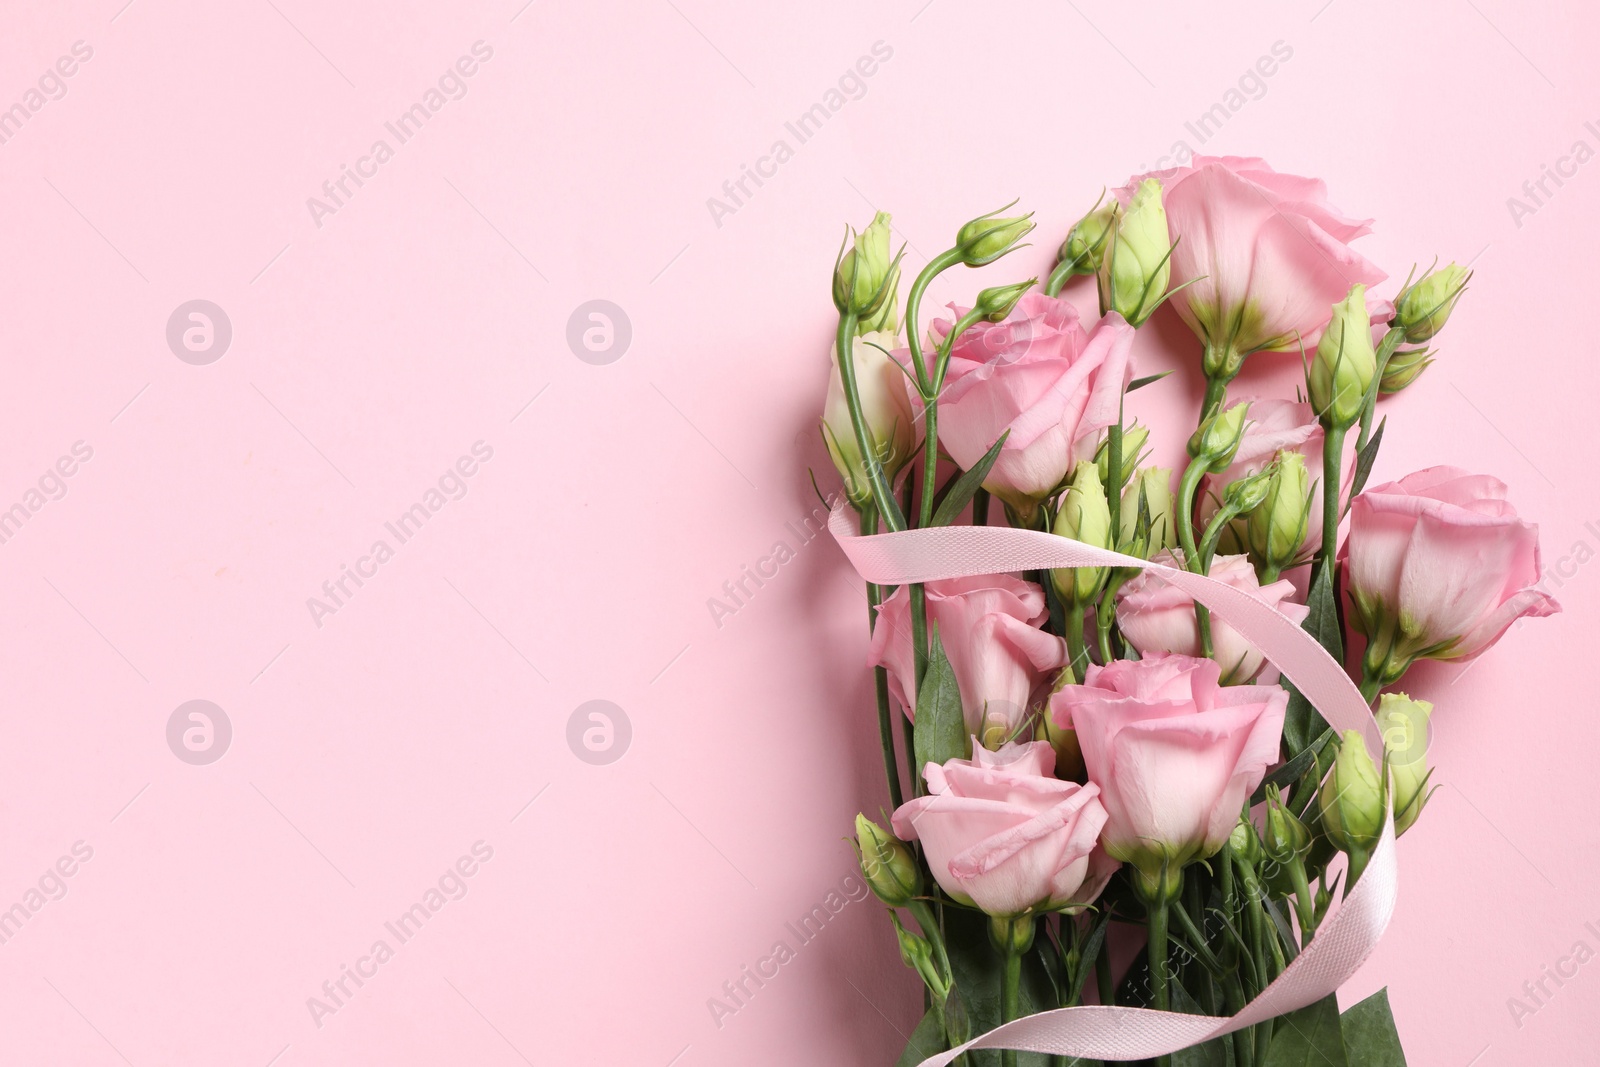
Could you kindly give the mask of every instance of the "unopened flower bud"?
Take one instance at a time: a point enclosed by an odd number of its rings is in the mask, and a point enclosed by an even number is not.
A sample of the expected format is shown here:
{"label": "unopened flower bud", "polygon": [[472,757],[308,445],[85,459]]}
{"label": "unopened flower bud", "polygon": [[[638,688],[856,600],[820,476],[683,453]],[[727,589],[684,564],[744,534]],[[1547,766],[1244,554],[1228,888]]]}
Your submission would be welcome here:
{"label": "unopened flower bud", "polygon": [[1381,696],[1376,715],[1377,725],[1388,753],[1393,795],[1392,804],[1397,836],[1414,825],[1428,799],[1427,784],[1432,772],[1428,765],[1429,720],[1434,706],[1430,702],[1413,700],[1403,693],[1386,693]]}
{"label": "unopened flower bud", "polygon": [[892,256],[890,246],[890,215],[879,211],[871,224],[854,238],[853,244],[836,262],[833,287],[834,302],[841,314],[854,313],[861,321],[859,327],[862,332],[874,330],[895,331],[898,327],[896,307],[899,270],[897,259]]}
{"label": "unopened flower bud", "polygon": [[996,211],[968,222],[958,231],[957,250],[963,263],[970,267],[983,266],[998,259],[1014,249],[1019,241],[1033,229],[1032,213],[1013,217],[999,217]]}
{"label": "unopened flower bud", "polygon": [[906,907],[923,889],[920,869],[906,844],[863,815],[859,813],[856,820],[856,843],[863,877],[876,896],[889,907]]}
{"label": "unopened flower bud", "polygon": [[1257,564],[1275,574],[1297,563],[1306,538],[1312,497],[1312,484],[1303,453],[1292,450],[1280,451],[1269,469],[1270,481],[1266,498],[1248,514],[1246,530],[1249,549]]}
{"label": "unopened flower bud", "polygon": [[1175,508],[1171,468],[1151,467],[1138,470],[1124,491],[1119,512],[1118,551],[1149,559],[1164,549],[1169,550],[1176,546]]}
{"label": "unopened flower bud", "polygon": [[1189,440],[1188,449],[1190,455],[1203,461],[1209,473],[1220,473],[1230,466],[1242,440],[1249,402],[1243,401],[1213,414],[1202,423]]}
{"label": "unopened flower bud", "polygon": [[1283,803],[1280,790],[1269,788],[1267,801],[1266,830],[1263,842],[1265,856],[1275,863],[1284,865],[1291,864],[1302,858],[1311,845],[1312,835],[1306,826]]}
{"label": "unopened flower bud", "polygon": [[1331,771],[1319,790],[1318,798],[1324,831],[1338,848],[1347,853],[1366,855],[1371,852],[1380,838],[1386,815],[1384,790],[1379,771],[1368,753],[1360,731],[1345,731]]}
{"label": "unopened flower bud", "polygon": [[1058,251],[1058,261],[1073,264],[1070,273],[1076,275],[1088,275],[1096,273],[1101,266],[1105,249],[1117,210],[1116,201],[1110,201],[1096,207],[1073,225]]}
{"label": "unopened flower bud", "polygon": [[[1055,753],[1055,774],[1058,779],[1083,783],[1086,779],[1086,769],[1080,742],[1074,729],[1056,724],[1052,715],[1046,714],[1042,718],[1040,731],[1043,739],[1049,742]],[[1070,676],[1070,666],[1066,672]]]}
{"label": "unopened flower bud", "polygon": [[896,913],[891,911],[890,916],[895,929],[902,961],[917,972],[940,1002],[949,995],[951,984],[949,978],[942,972],[932,946],[926,938],[905,929]]}
{"label": "unopened flower bud", "polygon": [[1224,507],[1236,514],[1245,515],[1253,511],[1266,501],[1271,489],[1272,469],[1270,465],[1262,470],[1250,473],[1227,484],[1223,491]]}
{"label": "unopened flower bud", "polygon": [[1264,855],[1262,842],[1254,824],[1245,812],[1230,833],[1228,844],[1231,850],[1245,865],[1253,870],[1259,866]]}
{"label": "unopened flower bud", "polygon": [[[1111,545],[1110,511],[1095,463],[1084,461],[1077,465],[1068,490],[1064,496],[1053,527],[1054,533],[1100,548],[1110,549]],[[1090,603],[1097,596],[1105,577],[1105,568],[1080,567],[1055,569],[1051,573],[1053,583],[1062,600],[1070,606]]]}
{"label": "unopened flower bud", "polygon": [[1380,390],[1385,394],[1397,393],[1417,379],[1426,368],[1433,362],[1429,348],[1417,348],[1396,350],[1389,358],[1380,382]]}
{"label": "unopened flower bud", "polygon": [[1117,211],[1098,273],[1102,306],[1118,313],[1131,324],[1137,326],[1145,322],[1165,298],[1170,277],[1171,244],[1160,182],[1155,179],[1145,179],[1136,190],[1127,207]]}
{"label": "unopened flower bud", "polygon": [[1012,917],[991,916],[989,926],[991,943],[1003,953],[1022,955],[1032,947],[1036,924],[1034,915],[1026,914]]}
{"label": "unopened flower bud", "polygon": [[1361,414],[1367,390],[1376,371],[1376,354],[1372,341],[1370,320],[1365,301],[1365,284],[1355,284],[1350,290],[1346,298],[1334,306],[1332,318],[1325,329],[1308,372],[1308,389],[1313,407],[1324,425],[1344,429],[1352,425]]}
{"label": "unopened flower bud", "polygon": [[1453,262],[1443,268],[1427,272],[1416,282],[1407,286],[1396,298],[1393,324],[1405,330],[1405,340],[1412,344],[1421,344],[1431,339],[1444,327],[1456,303],[1471,277],[1471,272]]}
{"label": "unopened flower bud", "polygon": [[1100,444],[1094,456],[1102,484],[1107,487],[1125,485],[1137,466],[1149,438],[1149,429],[1136,423],[1123,429],[1121,447],[1121,469],[1118,477],[1113,478],[1110,468],[1109,434]]}
{"label": "unopened flower bud", "polygon": [[980,291],[975,306],[989,322],[997,323],[1003,321],[1011,312],[1019,300],[1036,282],[1037,278],[1031,278],[1026,281],[1010,285],[988,288]]}

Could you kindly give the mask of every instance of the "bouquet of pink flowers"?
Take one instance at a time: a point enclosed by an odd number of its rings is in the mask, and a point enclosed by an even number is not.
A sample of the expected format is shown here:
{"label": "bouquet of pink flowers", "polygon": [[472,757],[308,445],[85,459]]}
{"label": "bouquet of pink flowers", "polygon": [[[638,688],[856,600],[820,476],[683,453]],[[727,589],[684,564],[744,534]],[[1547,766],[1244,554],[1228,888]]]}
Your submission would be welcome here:
{"label": "bouquet of pink flowers", "polygon": [[[832,279],[839,320],[821,433],[844,484],[833,527],[866,578],[872,607],[869,651],[891,811],[855,823],[862,876],[886,907],[903,958],[926,985],[926,1008],[900,1063],[1059,1064],[1114,1060],[1237,1067],[1405,1063],[1384,992],[1340,1013],[1332,990],[1370,948],[1393,906],[1392,839],[1414,825],[1430,797],[1429,703],[1389,691],[1418,659],[1466,661],[1489,649],[1515,620],[1560,610],[1541,589],[1537,527],[1519,517],[1496,478],[1438,466],[1368,488],[1383,433],[1379,401],[1417,382],[1471,275],[1456,264],[1412,274],[1390,302],[1367,292],[1385,276],[1350,246],[1370,228],[1331,207],[1322,181],[1277,173],[1260,160],[1228,157],[1134,179],[1070,228],[1049,278],[987,288],[923,330],[919,304],[937,274],[1006,257],[1033,228],[1030,216],[992,213],[968,222],[904,291],[886,214],[848,238]],[[1167,302],[1198,337],[1206,388],[1193,426],[1147,428],[1126,420],[1124,398],[1163,376],[1137,377],[1131,356],[1135,334]],[[1229,388],[1249,357],[1302,360],[1304,396],[1236,400]],[[1175,472],[1145,462],[1163,430],[1187,439],[1187,463]],[[1075,276],[1094,277],[1099,316],[1090,322],[1060,292]],[[1358,721],[1329,711],[1344,689]],[[850,544],[876,546],[871,568]],[[1363,640],[1346,656],[1347,628]]]}

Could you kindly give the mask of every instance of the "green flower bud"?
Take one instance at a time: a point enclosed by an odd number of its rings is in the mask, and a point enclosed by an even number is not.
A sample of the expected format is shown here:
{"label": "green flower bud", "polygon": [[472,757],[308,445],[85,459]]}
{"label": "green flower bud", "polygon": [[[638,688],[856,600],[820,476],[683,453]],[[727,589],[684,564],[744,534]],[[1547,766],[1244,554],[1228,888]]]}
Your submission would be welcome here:
{"label": "green flower bud", "polygon": [[1346,298],[1333,307],[1333,316],[1324,331],[1308,373],[1308,389],[1313,407],[1325,425],[1342,429],[1351,426],[1361,414],[1366,392],[1376,372],[1376,353],[1372,343],[1370,319],[1365,304],[1365,284],[1355,284],[1350,290]]}
{"label": "green flower bud", "polygon": [[958,231],[957,250],[963,263],[970,267],[983,266],[998,259],[1014,249],[1019,241],[1033,229],[1032,213],[1014,217],[998,217],[997,211],[968,222]]}
{"label": "green flower bud", "polygon": [[1242,401],[1212,415],[1197,429],[1188,442],[1188,451],[1191,456],[1203,461],[1209,473],[1221,473],[1231,464],[1242,439],[1249,402]]}
{"label": "green flower bud", "polygon": [[1392,802],[1397,836],[1414,825],[1428,799],[1427,784],[1432,772],[1428,765],[1429,721],[1433,708],[1430,702],[1413,700],[1403,693],[1386,693],[1381,696],[1375,719],[1388,753],[1393,793]]}
{"label": "green flower bud", "polygon": [[1146,179],[1139,186],[1126,209],[1118,210],[1098,273],[1102,306],[1117,312],[1132,325],[1139,326],[1150,317],[1166,295],[1170,274],[1171,243],[1159,180]]}
{"label": "green flower bud", "polygon": [[1237,514],[1243,515],[1248,514],[1262,505],[1268,498],[1271,488],[1273,468],[1269,465],[1261,470],[1246,475],[1227,484],[1223,491],[1223,503],[1225,508]]}
{"label": "green flower bud", "polygon": [[942,1001],[950,994],[951,982],[941,971],[933,949],[927,939],[904,928],[897,913],[891,911],[890,916],[895,929],[902,961],[918,973],[938,1001]]}
{"label": "green flower bud", "polygon": [[1125,485],[1133,474],[1149,439],[1149,429],[1136,423],[1124,428],[1122,435],[1120,476],[1113,480],[1109,467],[1109,435],[1100,444],[1094,456],[1102,484],[1108,487],[1114,485]]}
{"label": "green flower bud", "polygon": [[[1086,780],[1086,768],[1080,743],[1075,730],[1057,725],[1047,712],[1042,718],[1040,729],[1040,738],[1049,742],[1056,755],[1055,776],[1060,779],[1082,783]],[[1067,685],[1072,683],[1070,667],[1065,670]]]}
{"label": "green flower bud", "polygon": [[1242,814],[1239,821],[1230,833],[1228,846],[1237,857],[1247,866],[1253,870],[1259,867],[1264,856],[1264,848],[1255,826],[1247,814]]}
{"label": "green flower bud", "polygon": [[[1110,509],[1094,462],[1083,461],[1078,464],[1053,526],[1053,532],[1100,548],[1111,548]],[[1079,606],[1092,602],[1097,596],[1105,577],[1105,568],[1057,568],[1051,572],[1053,584],[1063,601],[1070,606]]]}
{"label": "green flower bud", "polygon": [[1445,325],[1456,303],[1471,277],[1471,272],[1453,262],[1441,269],[1429,271],[1413,284],[1409,284],[1396,298],[1393,324],[1405,330],[1405,340],[1412,344],[1424,343],[1436,335]]}
{"label": "green flower bud", "polygon": [[982,311],[987,321],[995,323],[1003,321],[1011,312],[1019,300],[1036,282],[1037,278],[1031,278],[1026,281],[1010,285],[989,288],[979,291],[975,308]]}
{"label": "green flower bud", "polygon": [[1337,847],[1347,853],[1369,854],[1376,845],[1381,835],[1386,813],[1385,792],[1378,768],[1368,753],[1360,732],[1351,730],[1344,733],[1331,771],[1320,787],[1318,798],[1324,831]]}
{"label": "green flower bud", "polygon": [[905,907],[922,892],[921,871],[907,845],[861,813],[856,819],[856,845],[863,877],[876,896],[889,907]]}
{"label": "green flower bud", "polygon": [[1303,454],[1296,450],[1280,451],[1269,469],[1270,484],[1264,501],[1248,513],[1246,531],[1249,550],[1258,565],[1275,574],[1298,562],[1307,534],[1313,487]]}
{"label": "green flower bud", "polygon": [[991,916],[989,928],[991,942],[1001,953],[1024,954],[1032,947],[1036,925],[1034,914],[1025,914],[1013,917]]}
{"label": "green flower bud", "polygon": [[1074,263],[1071,273],[1078,275],[1096,274],[1101,266],[1105,247],[1117,212],[1116,201],[1110,201],[1090,211],[1071,228],[1058,253],[1058,261]]}
{"label": "green flower bud", "polygon": [[1389,358],[1380,382],[1380,390],[1385,394],[1397,393],[1416,380],[1427,367],[1434,361],[1430,355],[1430,349],[1418,348],[1397,350]]}
{"label": "green flower bud", "polygon": [[892,332],[898,328],[896,309],[899,274],[898,259],[890,253],[890,215],[879,211],[870,225],[854,238],[853,245],[839,258],[834,272],[833,300],[840,313],[854,313],[862,320],[860,331],[881,330]]}
{"label": "green flower bud", "polygon": [[[1175,504],[1172,482],[1172,472],[1170,468],[1152,467],[1138,470],[1123,493],[1119,516],[1118,551],[1148,559],[1161,551],[1176,548]],[[1141,529],[1141,515],[1144,523]]]}
{"label": "green flower bud", "polygon": [[1268,792],[1266,831],[1263,842],[1264,855],[1275,864],[1287,865],[1301,860],[1310,847],[1312,840],[1311,831],[1284,805],[1279,789],[1271,788]]}

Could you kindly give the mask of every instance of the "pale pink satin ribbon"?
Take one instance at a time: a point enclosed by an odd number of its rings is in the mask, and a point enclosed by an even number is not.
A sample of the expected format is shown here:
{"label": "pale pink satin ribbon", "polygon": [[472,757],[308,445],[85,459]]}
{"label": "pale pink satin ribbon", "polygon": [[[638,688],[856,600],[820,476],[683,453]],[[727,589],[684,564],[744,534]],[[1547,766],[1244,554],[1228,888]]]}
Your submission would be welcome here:
{"label": "pale pink satin ribbon", "polygon": [[[895,586],[963,576],[1079,566],[1135,567],[1152,571],[1202,603],[1260,649],[1289,678],[1336,729],[1360,731],[1375,759],[1382,756],[1382,740],[1367,704],[1340,665],[1304,629],[1254,597],[1214,579],[1097,548],[1048,533],[999,527],[956,526],[860,536],[846,504],[840,503],[830,515],[830,530],[864,580]],[[1115,1061],[1138,1060],[1174,1052],[1313,1003],[1334,992],[1352,976],[1376,946],[1393,912],[1397,895],[1397,867],[1391,818],[1365,872],[1339,908],[1320,927],[1316,936],[1278,978],[1234,1016],[1226,1018],[1136,1008],[1084,1006],[1051,1010],[1007,1023],[954,1049],[925,1059],[918,1067],[944,1067],[968,1048],[1006,1048]]]}

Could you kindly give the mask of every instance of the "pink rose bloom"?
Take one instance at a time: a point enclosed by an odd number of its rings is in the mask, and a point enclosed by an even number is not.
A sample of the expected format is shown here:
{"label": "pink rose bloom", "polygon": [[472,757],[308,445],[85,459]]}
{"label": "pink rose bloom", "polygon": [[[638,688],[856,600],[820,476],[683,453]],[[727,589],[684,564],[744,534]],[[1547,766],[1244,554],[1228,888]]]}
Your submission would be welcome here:
{"label": "pink rose bloom", "polygon": [[1101,841],[1109,855],[1137,867],[1147,896],[1170,893],[1175,885],[1169,876],[1186,864],[1213,855],[1221,848],[1269,765],[1277,761],[1288,691],[1276,686],[1219,686],[1219,666],[1210,660],[1156,653],[1140,661],[1122,660],[1086,669],[1086,684],[1066,686],[1051,697],[1050,712],[1057,725],[1077,731],[1091,784],[1098,785],[1107,818]]}
{"label": "pink rose bloom", "polygon": [[1029,910],[1061,910],[1086,905],[1096,898],[1118,865],[1095,846],[1107,818],[1096,786],[1062,781],[1053,776],[1054,753],[1047,741],[1007,745],[995,753],[976,746],[974,761],[956,759],[924,768],[931,793],[902,805],[891,817],[895,833],[904,840],[921,840],[933,876],[949,896],[996,916],[1014,916]]}
{"label": "pink rose bloom", "polygon": [[[1302,550],[1307,556],[1320,546],[1323,514],[1322,495],[1323,449],[1324,432],[1310,404],[1274,398],[1251,400],[1244,434],[1232,465],[1220,475],[1208,475],[1202,480],[1198,513],[1203,524],[1219,509],[1223,491],[1231,482],[1260,471],[1271,463],[1279,451],[1298,451],[1305,457],[1307,470],[1316,482],[1307,524],[1307,537]],[[1347,435],[1341,466],[1341,504],[1348,499],[1355,473],[1355,438]],[[1243,519],[1234,524],[1240,534],[1224,533],[1222,543],[1243,550]]]}
{"label": "pink rose bloom", "polygon": [[[1105,316],[1086,334],[1075,308],[1067,301],[1033,292],[1024,295],[1006,320],[997,324],[981,322],[963,333],[954,344],[938,411],[938,440],[964,470],[976,464],[1005,430],[1011,431],[984,485],[1021,514],[1028,514],[1063,481],[1076,459],[1092,457],[1098,433],[1118,419],[1120,395],[1131,377],[1130,349],[1135,331],[1116,313]],[[937,343],[952,327],[952,321],[938,319],[930,326]]]}
{"label": "pink rose bloom", "polygon": [[1497,479],[1439,465],[1365,491],[1352,502],[1350,532],[1344,552],[1355,626],[1370,639],[1363,666],[1368,679],[1387,684],[1398,679],[1415,657],[1466,661],[1492,645],[1517,618],[1547,616],[1561,610],[1557,601],[1533,586],[1542,579],[1537,525],[1522,520],[1506,498],[1507,487]]}
{"label": "pink rose bloom", "polygon": [[[967,729],[981,737],[985,727],[1000,727],[1008,736],[1021,721],[1045,673],[1066,663],[1065,641],[1040,629],[1049,614],[1041,587],[1007,575],[960,577],[925,584],[930,634],[935,624],[960,691]],[[911,637],[909,588],[903,585],[880,607],[869,650],[868,665],[886,667],[891,691],[910,717],[914,717],[916,684]]]}
{"label": "pink rose bloom", "polygon": [[1171,260],[1171,288],[1186,287],[1172,299],[1179,313],[1206,346],[1206,375],[1231,380],[1245,356],[1256,351],[1298,351],[1301,343],[1313,348],[1331,316],[1331,308],[1357,283],[1374,285],[1386,275],[1349,246],[1350,241],[1370,232],[1370,220],[1350,219],[1328,204],[1326,186],[1321,180],[1278,173],[1257,158],[1196,156],[1189,167],[1134,178],[1117,195],[1125,204],[1144,177],[1160,178],[1174,248]]}
{"label": "pink rose bloom", "polygon": [[[1200,642],[1192,597],[1149,571],[1140,571],[1120,589],[1116,608],[1117,624],[1125,639],[1142,654],[1173,653],[1185,657],[1200,656]],[[1289,601],[1296,588],[1287,578],[1260,587],[1254,567],[1246,555],[1214,556],[1209,576],[1246,592],[1299,624],[1310,613],[1304,605]],[[1262,652],[1216,615],[1211,616],[1212,657],[1219,666],[1224,684],[1248,682],[1258,674],[1266,661]],[[1161,553],[1155,561],[1181,567],[1170,552]]]}

